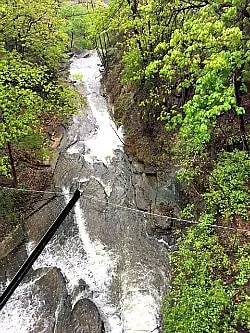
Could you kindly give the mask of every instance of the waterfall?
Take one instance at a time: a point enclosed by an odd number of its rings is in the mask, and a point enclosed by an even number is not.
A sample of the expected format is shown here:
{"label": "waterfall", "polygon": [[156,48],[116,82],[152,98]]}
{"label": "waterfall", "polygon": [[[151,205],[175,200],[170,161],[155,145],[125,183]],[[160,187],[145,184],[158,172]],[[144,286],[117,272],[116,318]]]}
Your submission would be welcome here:
{"label": "waterfall", "polygon": [[[103,320],[106,332],[115,333],[159,332],[159,314],[160,304],[167,282],[168,263],[166,250],[164,244],[146,236],[144,215],[137,211],[129,161],[123,150],[122,128],[117,129],[109,114],[106,99],[100,95],[101,65],[96,52],[90,51],[88,56],[74,56],[70,68],[71,77],[78,89],[87,98],[87,107],[75,115],[62,143],[61,152],[55,172],[55,186],[61,189],[64,195],[62,199],[63,206],[68,202],[73,189],[78,186],[83,194],[74,209],[74,216],[71,215],[66,223],[46,248],[33,267],[38,276],[32,277],[19,287],[0,315],[1,331],[5,333],[25,332],[57,332],[55,327],[58,325],[60,308],[58,304],[53,318],[54,328],[50,330],[44,320],[37,329],[35,324],[39,319],[46,305],[41,293],[37,292],[36,282],[40,275],[46,273],[46,268],[55,267],[60,271],[65,281],[67,293],[70,297],[71,309],[82,298],[87,298],[95,303]],[[34,246],[34,240],[30,239],[27,249],[28,254]],[[126,207],[133,207],[128,211]]]}

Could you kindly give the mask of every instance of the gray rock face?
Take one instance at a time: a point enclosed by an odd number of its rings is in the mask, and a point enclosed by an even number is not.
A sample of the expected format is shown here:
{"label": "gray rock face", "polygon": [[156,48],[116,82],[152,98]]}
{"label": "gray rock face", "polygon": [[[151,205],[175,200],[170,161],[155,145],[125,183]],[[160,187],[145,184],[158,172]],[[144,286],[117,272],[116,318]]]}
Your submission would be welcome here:
{"label": "gray rock face", "polygon": [[[132,180],[135,192],[135,199],[137,208],[143,211],[152,213],[152,215],[147,215],[146,229],[149,236],[153,237],[154,236],[165,241],[168,245],[173,245],[174,240],[172,236],[171,228],[173,221],[170,217],[178,216],[181,209],[181,205],[182,199],[181,195],[182,191],[181,186],[176,176],[178,171],[173,171],[162,174],[158,174],[155,168],[146,166],[140,163],[131,161]],[[164,215],[163,211],[168,212],[164,214],[168,217],[161,217],[159,216]]]}
{"label": "gray rock face", "polygon": [[180,183],[177,179],[177,171],[173,171],[163,175],[159,175],[157,191],[156,202],[156,206],[167,204],[172,206],[173,212],[177,216],[180,211],[181,202],[182,200],[181,195],[182,191]]}
{"label": "gray rock face", "polygon": [[73,309],[71,317],[71,325],[69,329],[69,332],[76,333],[103,333],[105,332],[104,327],[104,325],[102,321],[98,310],[94,303],[92,302],[88,299],[81,299],[81,300],[77,302]]}
{"label": "gray rock face", "polygon": [[[52,201],[53,195],[49,194],[45,194],[43,200],[38,203],[34,210],[37,210],[37,212],[25,221],[24,224],[26,236],[28,241],[37,244],[45,233],[49,228],[57,217],[63,208],[64,204],[60,197],[54,198]],[[39,207],[43,207],[40,210]]]}
{"label": "gray rock face", "polygon": [[150,211],[154,208],[156,199],[158,182],[157,177],[157,176],[153,174],[149,174],[149,175],[144,172],[140,174],[135,174],[133,178],[134,187],[135,187],[136,204],[138,209],[146,211]]}

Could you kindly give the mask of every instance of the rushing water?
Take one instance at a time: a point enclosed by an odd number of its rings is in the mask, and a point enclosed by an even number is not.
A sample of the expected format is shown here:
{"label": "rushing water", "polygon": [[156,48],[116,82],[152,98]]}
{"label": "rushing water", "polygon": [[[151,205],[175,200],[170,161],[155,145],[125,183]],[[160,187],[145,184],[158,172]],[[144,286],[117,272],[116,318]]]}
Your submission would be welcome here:
{"label": "rushing water", "polygon": [[[122,146],[122,129],[117,130],[110,117],[106,100],[100,94],[101,64],[96,52],[90,52],[89,56],[73,58],[71,64],[71,76],[79,90],[87,98],[87,108],[73,117],[73,121],[63,140],[61,154],[55,172],[55,184],[64,194],[64,204],[68,201],[74,188],[79,187],[83,194],[74,209],[74,216],[49,244],[34,266],[35,270],[47,267],[57,267],[65,278],[67,291],[71,298],[72,308],[82,296],[91,299],[96,305],[104,322],[106,332],[115,333],[158,332],[160,302],[167,282],[166,273],[168,267],[165,247],[156,240],[148,238],[145,229],[145,220],[142,213],[136,211],[136,205],[130,165]],[[33,328],[43,310],[44,300],[35,294],[33,278],[18,289],[0,316],[1,324],[1,332],[26,332],[54,332],[40,325],[40,331]],[[28,252],[35,246],[31,239],[27,247]],[[88,286],[84,290],[80,288],[81,280]],[[120,206],[134,208],[128,211]],[[32,295],[27,302],[27,294]]]}

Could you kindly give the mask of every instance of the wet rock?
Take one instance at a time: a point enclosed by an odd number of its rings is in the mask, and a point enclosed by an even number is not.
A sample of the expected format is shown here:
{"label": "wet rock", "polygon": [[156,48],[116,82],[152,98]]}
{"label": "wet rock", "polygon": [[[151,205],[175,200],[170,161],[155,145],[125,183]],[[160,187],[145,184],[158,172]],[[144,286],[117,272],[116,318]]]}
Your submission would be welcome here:
{"label": "wet rock", "polygon": [[11,280],[17,272],[27,257],[24,241],[25,241],[25,237],[24,232],[22,226],[18,223],[7,235],[2,235],[0,243],[0,284],[2,284],[3,288],[7,285],[7,280]]}
{"label": "wet rock", "polygon": [[149,235],[154,235],[158,237],[164,235],[168,235],[166,234],[171,233],[172,220],[171,219],[161,218],[150,218],[147,223],[147,231]]}
{"label": "wet rock", "polygon": [[175,170],[162,173],[158,173],[153,166],[147,166],[137,162],[131,161],[131,169],[133,173],[132,180],[134,188],[137,208],[146,212],[153,213],[146,216],[146,232],[151,237],[155,237],[159,240],[161,240],[170,247],[177,241],[174,239],[172,229],[174,220],[170,217],[178,217],[180,212],[182,203],[182,192],[181,185],[177,179],[176,175],[177,171]]}
{"label": "wet rock", "polygon": [[131,163],[132,171],[133,173],[138,174],[142,174],[144,172],[145,168],[144,164],[134,161]]}
{"label": "wet rock", "polygon": [[38,319],[33,329],[32,328],[32,333],[38,333],[42,332],[51,333],[67,333],[72,332],[67,328],[71,325],[69,320],[71,311],[70,299],[69,299],[64,278],[61,273],[57,268],[50,268],[48,269],[40,269],[36,271],[35,276],[35,286],[36,290],[32,292],[32,297],[37,297],[42,300],[42,308]]}
{"label": "wet rock", "polygon": [[153,175],[146,175],[144,172],[139,178],[139,179],[134,178],[134,184],[136,200],[136,204],[138,208],[138,209],[146,211],[151,211],[154,206],[156,198],[157,182],[157,177]]}
{"label": "wet rock", "polygon": [[0,260],[1,260],[5,257],[6,257],[16,248],[21,244],[23,243],[24,239],[24,234],[21,225],[17,225],[12,232],[5,236],[0,243]]}
{"label": "wet rock", "polygon": [[83,279],[81,279],[78,281],[79,287],[82,291],[88,289],[89,289],[89,287]]}
{"label": "wet rock", "polygon": [[131,164],[131,168],[133,173],[137,174],[141,174],[145,173],[147,175],[152,175],[156,176],[157,175],[157,171],[155,167],[150,165],[145,165],[142,163],[136,161],[132,161]]}
{"label": "wet rock", "polygon": [[74,289],[72,295],[72,299],[79,299],[79,296],[80,294],[82,298],[84,294],[84,297],[91,297],[92,295],[92,293],[90,289],[88,284],[82,279],[79,279],[78,284],[77,286],[74,286]]}
{"label": "wet rock", "polygon": [[[9,281],[14,277],[18,270],[24,262],[25,261],[27,257],[25,245],[22,241],[21,243],[18,242],[13,250],[0,260],[0,284],[2,285],[3,289],[7,286],[7,281]],[[2,246],[1,249],[2,251]]]}
{"label": "wet rock", "polygon": [[98,310],[96,306],[93,302],[88,299],[85,298],[78,301],[74,307],[72,312],[70,332],[75,333],[103,333],[105,332],[104,327],[104,325]]}
{"label": "wet rock", "polygon": [[[56,198],[52,199],[54,197],[51,195],[45,195],[43,200],[37,203],[36,208],[35,206],[36,213],[29,218],[25,222],[25,227],[27,235],[29,241],[37,244],[45,233],[49,228],[64,207],[65,203],[61,197]],[[38,208],[41,207],[41,209]]]}
{"label": "wet rock", "polygon": [[157,176],[157,172],[155,168],[156,167],[150,166],[145,166],[144,173],[147,175]]}
{"label": "wet rock", "polygon": [[169,177],[169,179],[164,181],[160,181],[158,185],[156,203],[157,205],[169,203],[175,204],[177,207],[180,200],[180,185],[176,178],[174,177]]}

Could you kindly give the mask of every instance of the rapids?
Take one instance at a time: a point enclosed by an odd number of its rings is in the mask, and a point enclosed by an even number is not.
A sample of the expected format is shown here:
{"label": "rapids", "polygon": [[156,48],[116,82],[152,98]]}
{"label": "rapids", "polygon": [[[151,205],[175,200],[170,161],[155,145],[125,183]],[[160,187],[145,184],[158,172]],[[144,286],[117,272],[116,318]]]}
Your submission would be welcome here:
{"label": "rapids", "polygon": [[[87,107],[74,116],[71,124],[65,133],[62,141],[54,178],[55,188],[63,193],[60,205],[65,206],[75,188],[82,190],[82,196],[56,236],[48,245],[33,267],[34,271],[18,289],[0,314],[1,332],[6,333],[47,332],[83,332],[75,330],[60,329],[60,312],[66,297],[69,305],[63,314],[64,318],[82,298],[88,298],[96,305],[105,327],[105,332],[114,333],[160,332],[160,303],[168,282],[168,264],[166,246],[152,237],[148,237],[145,226],[146,222],[143,212],[138,211],[132,177],[131,163],[123,150],[122,128],[117,129],[109,114],[107,101],[101,94],[101,64],[96,52],[90,51],[88,55],[71,58],[70,75],[78,90],[86,97]],[[42,282],[38,287],[35,282],[42,278],[48,268],[54,267],[59,271],[65,284],[65,292],[56,301],[54,314],[48,308],[46,296],[40,291],[43,287]],[[29,242],[26,247],[28,254],[37,240],[32,236],[32,232],[28,231]],[[49,214],[43,218],[50,218]]]}

